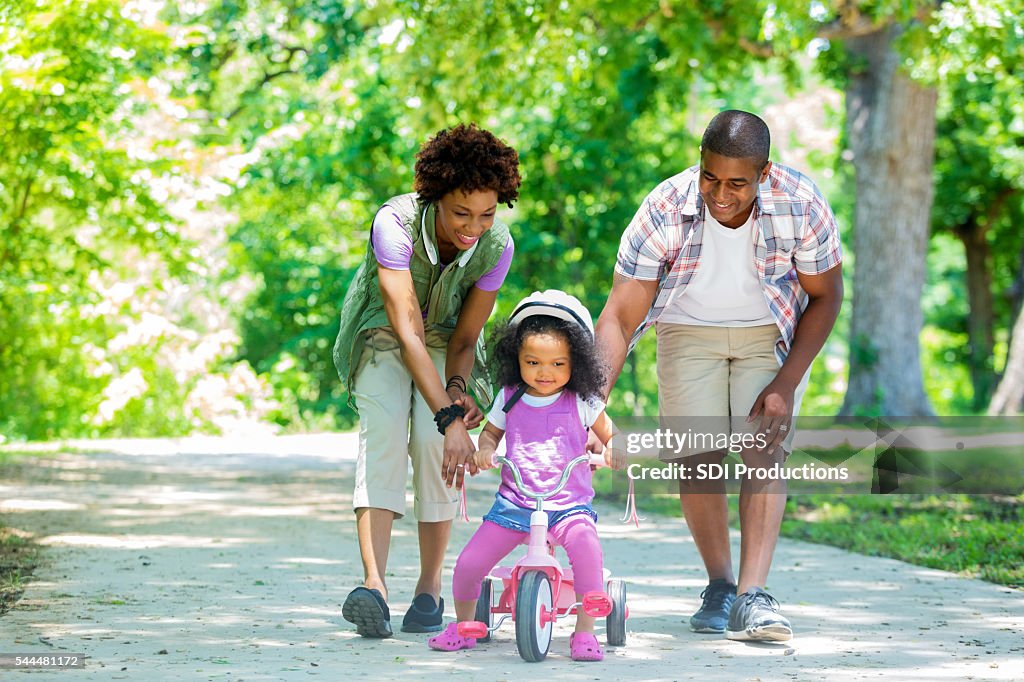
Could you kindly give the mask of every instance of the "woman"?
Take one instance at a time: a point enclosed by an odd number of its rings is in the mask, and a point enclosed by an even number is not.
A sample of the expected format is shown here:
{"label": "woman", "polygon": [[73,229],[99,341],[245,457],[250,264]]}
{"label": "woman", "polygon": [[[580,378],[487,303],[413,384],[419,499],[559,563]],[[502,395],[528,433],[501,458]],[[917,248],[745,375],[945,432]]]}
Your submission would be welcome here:
{"label": "woman", "polygon": [[416,157],[414,192],[387,200],[374,219],[366,256],[346,295],[333,359],[360,419],[360,439],[354,500],[364,582],[347,596],[342,613],[364,637],[390,637],[392,632],[385,574],[393,521],[404,516],[407,461],[411,458],[420,551],[420,576],[401,630],[408,632],[433,632],[442,630],[441,569],[457,504],[462,481],[475,449],[467,431],[481,422],[482,411],[467,393],[472,382],[478,399],[490,399],[476,348],[512,259],[514,247],[508,228],[494,217],[498,203],[510,205],[517,198],[520,181],[517,152],[484,129],[462,124],[439,132],[422,147]]}

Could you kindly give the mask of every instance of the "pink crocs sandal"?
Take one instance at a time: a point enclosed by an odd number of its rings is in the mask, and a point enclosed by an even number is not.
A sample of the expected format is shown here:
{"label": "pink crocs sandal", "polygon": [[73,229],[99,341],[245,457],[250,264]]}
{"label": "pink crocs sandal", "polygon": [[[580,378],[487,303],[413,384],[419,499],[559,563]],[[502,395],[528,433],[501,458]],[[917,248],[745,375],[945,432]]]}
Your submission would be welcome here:
{"label": "pink crocs sandal", "polygon": [[463,649],[470,649],[475,647],[477,642],[476,638],[465,637],[459,636],[457,628],[459,623],[455,622],[449,623],[444,631],[428,640],[428,646],[432,649],[442,651],[457,651]]}
{"label": "pink crocs sandal", "polygon": [[571,659],[575,661],[602,661],[604,657],[604,652],[596,637],[593,633],[583,632],[575,632],[570,637],[570,649]]}

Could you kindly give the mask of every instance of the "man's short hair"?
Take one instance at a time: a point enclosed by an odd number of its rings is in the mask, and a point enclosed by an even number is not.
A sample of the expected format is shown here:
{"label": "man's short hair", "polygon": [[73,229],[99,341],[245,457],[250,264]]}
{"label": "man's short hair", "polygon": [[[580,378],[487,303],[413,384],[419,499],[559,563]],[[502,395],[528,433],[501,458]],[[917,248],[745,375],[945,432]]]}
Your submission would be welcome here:
{"label": "man's short hair", "polygon": [[759,169],[763,169],[768,162],[770,149],[770,134],[766,123],[756,115],[741,110],[727,110],[716,115],[707,126],[701,142],[701,150],[710,152],[730,158],[751,158],[756,160]]}

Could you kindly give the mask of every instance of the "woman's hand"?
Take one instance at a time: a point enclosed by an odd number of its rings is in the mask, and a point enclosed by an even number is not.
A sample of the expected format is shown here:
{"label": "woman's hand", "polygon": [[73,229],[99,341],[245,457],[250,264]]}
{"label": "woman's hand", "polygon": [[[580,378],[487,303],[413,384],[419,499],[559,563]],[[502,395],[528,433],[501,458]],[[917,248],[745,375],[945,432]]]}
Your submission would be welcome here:
{"label": "woman's hand", "polygon": [[450,399],[456,404],[462,407],[467,413],[461,418],[468,431],[475,428],[482,422],[484,416],[482,411],[477,405],[474,400],[469,394],[454,386],[447,389],[447,393]]}
{"label": "woman's hand", "polygon": [[446,428],[444,438],[444,446],[441,470],[441,476],[445,479],[447,487],[452,488],[453,482],[457,490],[462,490],[465,473],[472,475],[477,474],[477,468],[473,460],[476,449],[462,420],[456,419]]}

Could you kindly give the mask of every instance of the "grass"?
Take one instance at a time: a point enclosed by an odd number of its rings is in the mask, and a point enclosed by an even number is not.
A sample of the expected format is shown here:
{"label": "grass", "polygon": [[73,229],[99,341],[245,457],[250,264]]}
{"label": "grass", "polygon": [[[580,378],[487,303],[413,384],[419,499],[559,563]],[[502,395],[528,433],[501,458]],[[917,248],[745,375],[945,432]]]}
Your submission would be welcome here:
{"label": "grass", "polygon": [[24,583],[36,566],[37,558],[37,550],[29,534],[13,529],[0,526],[0,615],[8,611],[21,596],[24,590]]}
{"label": "grass", "polygon": [[[789,496],[781,532],[782,536],[841,548],[869,556],[884,556],[1024,590],[1024,494],[1017,497],[961,494],[935,495],[806,494]],[[639,513],[681,517],[681,512],[677,495],[638,495]],[[619,508],[626,502],[619,485],[612,489],[609,478],[599,476],[594,479],[598,498]],[[739,528],[737,495],[729,495],[730,527]]]}
{"label": "grass", "polygon": [[788,501],[782,532],[783,536],[836,546],[866,555],[890,557],[918,565],[944,570],[1024,590],[1024,495],[1015,498],[977,495],[902,495],[896,496],[856,495],[846,496],[806,495],[795,496]]}
{"label": "grass", "polygon": [[[10,528],[0,522],[0,615],[6,613],[23,594],[25,582],[30,578],[38,562],[38,550],[30,534],[15,528]],[[16,456],[26,455],[39,456],[33,452],[24,452],[10,448],[0,449],[0,479],[6,478],[5,469],[11,465],[10,461]]]}

